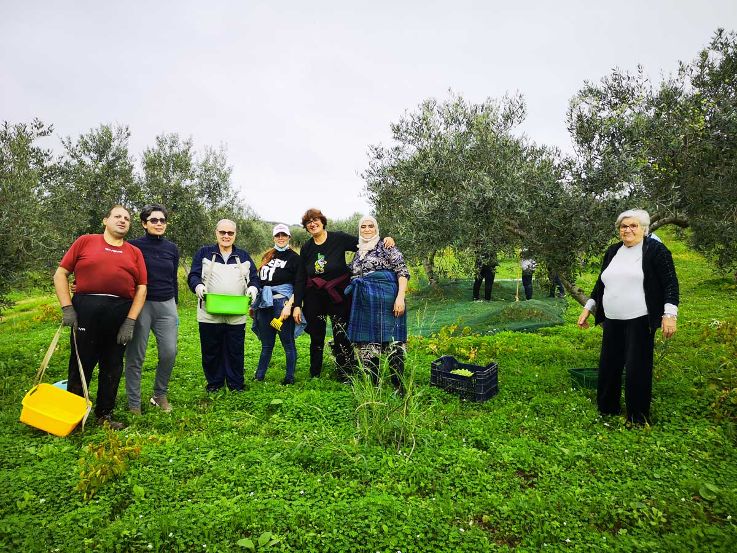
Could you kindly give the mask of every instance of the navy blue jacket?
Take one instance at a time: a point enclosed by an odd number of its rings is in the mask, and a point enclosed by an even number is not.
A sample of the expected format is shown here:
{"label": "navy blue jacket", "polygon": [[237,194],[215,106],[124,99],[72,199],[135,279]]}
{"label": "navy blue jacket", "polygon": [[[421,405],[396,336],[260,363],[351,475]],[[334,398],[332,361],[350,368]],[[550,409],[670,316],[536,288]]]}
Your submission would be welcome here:
{"label": "navy blue jacket", "polygon": [[147,234],[142,237],[130,240],[129,243],[139,248],[143,255],[148,275],[148,280],[146,300],[159,302],[168,301],[173,297],[178,304],[178,278],[177,273],[180,256],[177,246],[172,242],[162,237]]}

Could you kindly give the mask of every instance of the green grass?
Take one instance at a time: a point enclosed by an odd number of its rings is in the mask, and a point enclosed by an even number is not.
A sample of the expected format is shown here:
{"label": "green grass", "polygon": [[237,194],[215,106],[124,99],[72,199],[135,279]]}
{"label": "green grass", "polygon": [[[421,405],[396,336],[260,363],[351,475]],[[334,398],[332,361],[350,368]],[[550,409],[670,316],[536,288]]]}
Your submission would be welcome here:
{"label": "green grass", "polygon": [[[596,366],[601,335],[599,328],[581,332],[574,323],[581,308],[564,299],[513,303],[502,281],[498,299],[489,304],[460,301],[471,283],[449,284],[445,293],[419,291],[407,299],[415,314],[424,311],[413,330],[461,321],[473,327],[470,335],[413,337],[408,357],[416,380],[411,401],[331,381],[332,363],[327,360],[325,379],[308,380],[307,338],[299,338],[298,384],[282,388],[284,358],[278,347],[265,383],[249,382],[246,393],[205,395],[192,297],[185,291],[181,308],[180,352],[171,383],[172,414],[148,410],[137,420],[118,410],[131,426],[116,438],[93,425],[64,439],[53,437],[17,422],[21,402],[60,318],[52,297],[31,297],[7,314],[0,326],[0,546],[10,551],[249,551],[249,537],[258,551],[502,551],[506,550],[649,551],[737,551],[737,434],[734,417],[715,401],[722,391],[737,387],[732,345],[717,322],[734,320],[737,292],[733,281],[714,276],[705,261],[665,233],[676,262],[683,292],[678,331],[671,343],[657,343],[652,428],[628,429],[620,418],[599,419],[591,391],[572,388],[568,368]],[[499,362],[500,393],[487,403],[465,403],[429,385],[429,366],[438,348],[474,354],[476,363]],[[500,321],[502,311],[537,306],[559,312],[564,324],[523,333],[502,330],[486,336],[483,320]],[[89,501],[77,488],[81,478],[90,485],[89,445],[103,452],[95,467],[108,469],[117,460],[125,463],[119,474],[99,485]],[[365,431],[382,418],[412,434],[400,444],[374,441]],[[65,379],[68,344],[64,341],[51,362],[46,381]],[[250,331],[246,341],[247,377],[254,371],[259,347]],[[143,379],[144,394],[152,388],[154,351],[152,346]],[[507,312],[503,322],[522,320],[516,312]],[[594,275],[584,275],[580,283],[589,289]],[[122,385],[118,405],[126,405]]]}

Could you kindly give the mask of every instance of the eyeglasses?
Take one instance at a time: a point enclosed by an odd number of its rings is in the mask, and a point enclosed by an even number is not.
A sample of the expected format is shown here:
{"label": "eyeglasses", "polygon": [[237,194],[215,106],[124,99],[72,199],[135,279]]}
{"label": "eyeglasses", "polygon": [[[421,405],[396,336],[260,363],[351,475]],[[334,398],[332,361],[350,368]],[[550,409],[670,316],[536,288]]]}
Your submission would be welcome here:
{"label": "eyeglasses", "polygon": [[235,231],[232,231],[218,230],[218,232],[220,235],[221,236],[233,236],[236,234]]}
{"label": "eyeglasses", "polygon": [[314,224],[322,222],[320,218],[314,218],[308,221],[307,221],[306,225]]}
{"label": "eyeglasses", "polygon": [[166,224],[167,222],[166,218],[162,218],[152,217],[146,220],[149,222],[153,224],[157,224],[161,223],[162,224]]}
{"label": "eyeglasses", "polygon": [[620,231],[624,231],[628,229],[632,230],[634,232],[641,225],[637,224],[632,224],[628,225],[624,224],[619,226]]}

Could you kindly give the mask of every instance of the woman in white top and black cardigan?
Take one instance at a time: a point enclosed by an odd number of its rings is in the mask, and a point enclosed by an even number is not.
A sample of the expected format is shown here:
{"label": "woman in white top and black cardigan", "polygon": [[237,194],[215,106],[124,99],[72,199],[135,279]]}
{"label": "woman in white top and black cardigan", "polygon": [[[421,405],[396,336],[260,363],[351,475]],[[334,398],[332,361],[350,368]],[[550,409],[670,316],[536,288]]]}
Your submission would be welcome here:
{"label": "woman in white top and black cardigan", "polygon": [[647,237],[650,221],[648,213],[642,210],[629,210],[620,214],[615,224],[622,241],[613,245],[605,253],[600,274],[591,295],[578,320],[579,327],[586,328],[589,314],[594,311],[596,324],[603,324],[603,337],[600,357],[597,395],[598,409],[602,415],[620,414],[621,376],[625,367],[625,398],[627,421],[638,424],[650,424],[654,338],[657,329],[661,328],[664,337],[669,338],[675,333],[679,298],[679,287],[671,253],[661,242]]}

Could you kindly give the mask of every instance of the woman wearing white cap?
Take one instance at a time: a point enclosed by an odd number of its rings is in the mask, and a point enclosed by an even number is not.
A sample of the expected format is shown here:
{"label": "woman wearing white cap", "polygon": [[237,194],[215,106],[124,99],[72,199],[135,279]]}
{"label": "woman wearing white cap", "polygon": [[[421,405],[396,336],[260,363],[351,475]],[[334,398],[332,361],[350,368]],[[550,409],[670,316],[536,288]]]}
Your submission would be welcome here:
{"label": "woman wearing white cap", "polygon": [[[259,271],[259,276],[263,287],[253,306],[254,330],[260,339],[262,347],[255,378],[258,382],[264,380],[272,354],[278,332],[286,356],[286,374],[282,384],[287,385],[294,383],[297,354],[295,342],[295,321],[291,318],[294,301],[294,284],[300,262],[300,256],[288,246],[291,234],[288,225],[278,223],[273,229],[274,247],[264,254]],[[273,319],[281,320],[281,329],[277,331],[271,324]]]}

